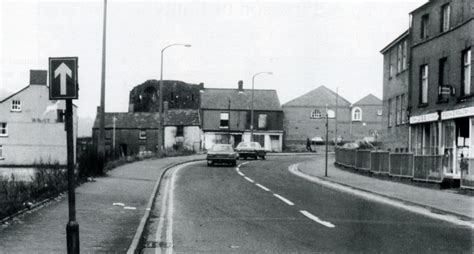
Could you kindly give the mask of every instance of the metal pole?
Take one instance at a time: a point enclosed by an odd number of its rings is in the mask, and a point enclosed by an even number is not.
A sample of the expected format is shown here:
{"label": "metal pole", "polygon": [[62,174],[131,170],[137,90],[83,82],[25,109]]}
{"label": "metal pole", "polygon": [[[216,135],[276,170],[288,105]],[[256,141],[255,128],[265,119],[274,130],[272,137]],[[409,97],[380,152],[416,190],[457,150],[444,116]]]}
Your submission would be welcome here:
{"label": "metal pole", "polygon": [[251,101],[251,121],[250,125],[251,133],[251,140],[253,143],[254,139],[254,134],[253,136],[254,128],[254,89],[255,77],[261,74],[267,74],[271,75],[274,73],[270,72],[260,72],[255,74],[254,74],[252,78],[252,84]]}
{"label": "metal pole", "polygon": [[329,176],[328,175],[327,173],[328,169],[328,127],[329,129],[328,122],[328,118],[329,120],[328,113],[328,108],[326,103],[326,135],[325,156],[325,177]]}
{"label": "metal pole", "polygon": [[112,142],[113,140],[112,144],[114,155],[115,153],[115,137],[116,125],[116,121],[117,119],[114,115],[113,120],[113,138]]}
{"label": "metal pole", "polygon": [[77,254],[80,252],[79,235],[79,225],[76,221],[75,198],[75,186],[74,163],[73,122],[72,99],[66,99],[66,115],[67,147],[67,164],[68,186],[68,200],[69,216],[69,220],[66,227],[67,239],[67,254]]}
{"label": "metal pole", "polygon": [[231,107],[231,100],[229,97],[228,102],[228,144],[231,144],[231,131],[230,127],[231,127],[230,121]]}
{"label": "metal pole", "polygon": [[168,48],[174,46],[180,46],[191,47],[191,44],[174,43],[164,47],[161,51],[161,63],[160,72],[159,93],[159,121],[158,146],[158,152],[163,151],[164,149],[164,122],[163,97],[163,65],[164,51]]}
{"label": "metal pole", "polygon": [[336,111],[335,118],[335,146],[339,145],[338,144],[338,137],[337,133],[338,129],[338,96],[339,98],[338,93],[338,86],[336,89],[336,109],[335,113]]}
{"label": "metal pole", "polygon": [[100,156],[104,156],[105,152],[105,95],[105,83],[106,61],[106,26],[107,4],[107,0],[104,0],[104,4],[103,25],[103,31],[102,54],[102,61],[101,84],[101,88],[100,111],[100,118],[98,144],[98,152]]}

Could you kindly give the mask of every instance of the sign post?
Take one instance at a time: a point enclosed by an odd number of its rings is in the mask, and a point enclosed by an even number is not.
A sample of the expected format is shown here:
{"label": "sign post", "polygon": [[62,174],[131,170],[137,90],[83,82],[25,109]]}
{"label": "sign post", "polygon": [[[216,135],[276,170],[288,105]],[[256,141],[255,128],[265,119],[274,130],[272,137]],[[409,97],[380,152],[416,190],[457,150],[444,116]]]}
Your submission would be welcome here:
{"label": "sign post", "polygon": [[66,227],[67,241],[67,253],[72,254],[77,254],[80,252],[79,239],[79,225],[76,221],[75,196],[74,154],[73,125],[73,111],[72,100],[78,98],[78,84],[77,80],[78,74],[77,70],[78,68],[78,57],[64,57],[60,58],[49,58],[49,100],[65,100],[66,104],[65,120],[65,127],[67,134],[67,163],[68,185],[69,220]]}

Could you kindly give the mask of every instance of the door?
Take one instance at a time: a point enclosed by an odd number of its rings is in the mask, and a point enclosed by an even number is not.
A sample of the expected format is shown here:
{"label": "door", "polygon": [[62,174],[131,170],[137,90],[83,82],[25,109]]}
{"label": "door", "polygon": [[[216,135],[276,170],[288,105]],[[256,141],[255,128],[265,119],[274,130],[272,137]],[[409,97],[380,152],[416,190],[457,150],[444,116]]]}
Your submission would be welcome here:
{"label": "door", "polygon": [[271,150],[274,152],[280,152],[281,150],[279,137],[281,136],[278,135],[270,135],[271,145]]}

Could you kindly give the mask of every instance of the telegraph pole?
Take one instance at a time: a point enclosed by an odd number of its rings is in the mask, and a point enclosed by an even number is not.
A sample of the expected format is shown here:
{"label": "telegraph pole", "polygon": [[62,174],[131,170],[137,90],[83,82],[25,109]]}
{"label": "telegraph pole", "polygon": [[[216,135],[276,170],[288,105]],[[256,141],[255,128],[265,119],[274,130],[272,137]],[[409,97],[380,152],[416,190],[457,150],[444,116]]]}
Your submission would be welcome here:
{"label": "telegraph pole", "polygon": [[98,150],[99,156],[105,156],[105,82],[106,60],[106,26],[107,4],[107,0],[104,0],[103,26],[103,30],[102,53],[102,61],[101,84],[101,88],[100,111],[100,118],[98,142]]}
{"label": "telegraph pole", "polygon": [[338,91],[338,86],[336,89],[336,103],[335,120],[335,146],[339,145],[338,144],[338,137],[337,133],[338,129],[338,96],[339,98]]}
{"label": "telegraph pole", "polygon": [[231,127],[230,121],[231,109],[231,100],[229,97],[228,102],[228,144],[231,144],[231,131],[230,127]]}

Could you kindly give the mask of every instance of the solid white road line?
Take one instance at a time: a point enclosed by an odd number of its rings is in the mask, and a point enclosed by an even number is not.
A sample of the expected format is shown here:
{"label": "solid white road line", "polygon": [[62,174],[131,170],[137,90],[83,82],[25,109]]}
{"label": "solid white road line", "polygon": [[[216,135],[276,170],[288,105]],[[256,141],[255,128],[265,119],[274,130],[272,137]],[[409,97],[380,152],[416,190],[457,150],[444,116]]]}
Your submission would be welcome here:
{"label": "solid white road line", "polygon": [[251,179],[247,177],[244,177],[246,180],[252,183],[254,183],[254,180]]}
{"label": "solid white road line", "polygon": [[307,217],[312,220],[329,228],[333,228],[336,226],[332,224],[332,223],[320,220],[319,218],[308,212],[304,210],[301,210],[300,212]]}
{"label": "solid white road line", "polygon": [[238,174],[242,176],[246,176],[244,174],[239,171]]}
{"label": "solid white road line", "polygon": [[273,194],[273,195],[287,204],[291,206],[295,205],[294,204],[294,203],[283,197],[277,194]]}
{"label": "solid white road line", "polygon": [[474,224],[470,221],[465,221],[456,217],[452,215],[445,215],[433,213],[427,208],[422,207],[408,204],[398,201],[375,194],[345,186],[335,183],[320,179],[317,177],[313,177],[299,171],[298,166],[300,164],[294,164],[289,167],[289,171],[296,175],[313,182],[342,192],[352,194],[368,200],[392,206],[432,218],[441,220],[449,222],[458,225],[474,228]]}
{"label": "solid white road line", "polygon": [[[165,210],[167,201],[169,189],[169,180],[164,179],[166,180],[165,181],[164,191],[161,198],[162,199],[161,206],[160,216],[158,225],[157,230],[155,236],[155,240],[157,243],[161,243],[162,239],[161,238],[164,221],[167,209],[166,208]],[[161,253],[161,249],[160,248],[156,248],[155,251],[155,253]]]}
{"label": "solid white road line", "polygon": [[183,166],[179,166],[173,173],[171,179],[170,191],[169,196],[168,202],[167,223],[166,241],[167,245],[166,253],[172,254],[173,250],[173,225],[174,205],[174,193],[176,177],[175,177],[177,173],[182,167]]}
{"label": "solid white road line", "polygon": [[257,183],[256,186],[257,186],[266,191],[270,191],[271,190],[262,185]]}

